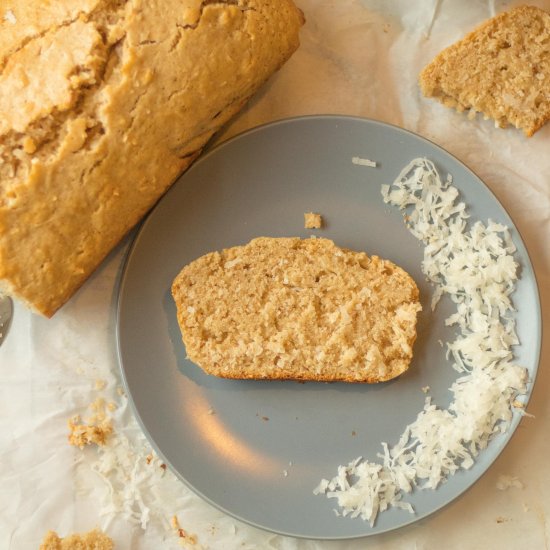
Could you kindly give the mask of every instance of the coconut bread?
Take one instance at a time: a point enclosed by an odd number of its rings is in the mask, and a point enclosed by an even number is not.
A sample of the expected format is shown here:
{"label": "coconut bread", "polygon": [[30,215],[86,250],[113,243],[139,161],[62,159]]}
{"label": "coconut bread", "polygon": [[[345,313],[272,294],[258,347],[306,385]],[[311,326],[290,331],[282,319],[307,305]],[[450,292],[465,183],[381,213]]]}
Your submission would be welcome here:
{"label": "coconut bread", "polygon": [[417,313],[421,309],[418,289],[414,281],[404,270],[387,260],[338,247],[331,240],[322,238],[280,238],[260,237],[247,244],[204,255],[185,266],[174,280],[171,291],[177,307],[177,317],[188,357],[207,373],[224,378],[249,379],[281,379],[375,383],[390,380],[408,370],[413,354]]}
{"label": "coconut bread", "polygon": [[462,39],[439,53],[429,65],[424,68],[419,77],[420,85],[423,94],[461,112],[469,110],[473,117],[479,111],[487,118],[492,118],[499,127],[514,126],[530,137],[550,119],[550,13],[534,6],[520,6],[486,21]]}
{"label": "coconut bread", "polygon": [[111,550],[115,547],[112,539],[97,529],[83,534],[74,534],[61,539],[56,532],[50,531],[46,534],[40,546],[39,550]]}
{"label": "coconut bread", "polygon": [[0,27],[0,292],[18,297],[32,309],[51,317],[77,290],[112,249],[200,153],[207,141],[296,50],[304,17],[291,0],[160,0],[153,2],[141,0],[24,1],[3,1]]}

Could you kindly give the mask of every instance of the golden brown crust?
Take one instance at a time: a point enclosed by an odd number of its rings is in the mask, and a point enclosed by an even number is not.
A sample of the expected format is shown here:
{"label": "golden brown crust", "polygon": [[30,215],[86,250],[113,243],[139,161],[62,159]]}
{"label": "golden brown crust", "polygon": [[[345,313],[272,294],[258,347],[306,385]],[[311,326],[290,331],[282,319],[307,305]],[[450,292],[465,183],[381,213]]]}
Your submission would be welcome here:
{"label": "golden brown crust", "polygon": [[416,334],[416,316],[420,308],[417,286],[409,275],[390,261],[340,248],[328,239],[270,238],[256,238],[246,245],[208,254],[185,266],[172,284],[172,293],[177,306],[177,315],[188,357],[208,373],[224,378],[335,381],[376,383],[394,378],[409,368]]}
{"label": "golden brown crust", "polygon": [[500,128],[510,125],[523,130],[526,136],[530,137],[550,119],[550,14],[543,10],[530,6],[520,6],[486,21],[459,41],[444,50],[421,72],[419,80],[422,93],[427,97],[435,98],[445,105],[460,111],[471,110],[472,114],[480,111],[487,118],[492,118]]}
{"label": "golden brown crust", "polygon": [[0,19],[0,259],[0,290],[19,297],[34,309],[49,317],[71,296],[121,238],[146,213],[181,172],[197,157],[206,142],[298,47],[298,33],[304,17],[290,0],[231,0],[216,2],[196,0],[82,0],[12,2],[9,18]]}

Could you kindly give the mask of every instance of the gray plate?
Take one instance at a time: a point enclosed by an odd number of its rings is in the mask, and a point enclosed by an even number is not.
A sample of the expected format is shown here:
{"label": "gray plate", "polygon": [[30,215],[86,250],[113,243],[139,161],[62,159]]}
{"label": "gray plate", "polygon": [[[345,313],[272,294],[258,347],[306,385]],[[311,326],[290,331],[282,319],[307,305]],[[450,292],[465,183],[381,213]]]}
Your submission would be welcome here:
{"label": "gray plate", "polygon": [[[457,375],[446,361],[439,341],[453,338],[443,321],[453,308],[443,300],[434,314],[429,307],[431,290],[421,273],[422,246],[406,229],[399,211],[382,203],[380,184],[392,182],[406,163],[420,155],[432,159],[444,177],[450,171],[474,220],[490,218],[513,227],[512,221],[487,187],[466,167],[442,149],[406,131],[382,123],[349,117],[317,116],[286,120],[250,130],[207,153],[175,184],[144,222],[129,252],[119,287],[117,333],[119,357],[125,384],[142,428],[156,450],[187,485],[209,502],[237,518],[277,533],[320,539],[361,537],[395,529],[429,515],[460,495],[478,479],[502,451],[520,420],[516,415],[509,431],[493,441],[471,470],[457,474],[436,491],[417,491],[410,498],[417,515],[394,509],[380,515],[373,529],[361,519],[337,518],[333,511],[335,501],[311,493],[322,477],[333,477],[337,468],[360,455],[375,460],[382,441],[393,444],[423,406],[425,395],[420,389],[429,384],[435,403],[446,408],[450,401],[449,387]],[[322,212],[327,227],[315,234],[333,239],[338,245],[390,258],[411,273],[419,284],[424,308],[420,318],[414,360],[409,371],[397,380],[374,386],[362,385],[224,380],[210,377],[186,359],[170,291],[171,282],[185,264],[207,252],[245,243],[257,236],[307,236],[313,233],[303,229],[303,212]],[[522,272],[514,298],[521,345],[516,348],[518,362],[527,367],[534,381],[541,343],[541,318],[537,287],[529,257],[517,231],[512,231]],[[352,165],[353,155],[378,161],[377,169]]]}

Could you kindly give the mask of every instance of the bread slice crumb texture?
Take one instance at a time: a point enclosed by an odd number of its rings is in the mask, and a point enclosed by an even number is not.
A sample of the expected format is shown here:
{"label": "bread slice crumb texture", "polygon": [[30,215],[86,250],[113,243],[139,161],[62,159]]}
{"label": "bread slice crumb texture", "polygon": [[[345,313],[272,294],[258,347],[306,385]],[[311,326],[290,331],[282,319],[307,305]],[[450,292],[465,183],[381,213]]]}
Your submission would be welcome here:
{"label": "bread slice crumb texture", "polygon": [[445,105],[461,112],[469,109],[473,115],[479,111],[487,118],[494,119],[497,126],[505,128],[510,125],[522,130],[529,138],[550,119],[550,14],[542,9],[530,6],[520,6],[486,21],[462,39],[441,52],[420,74],[420,85],[424,96],[435,98]]}
{"label": "bread slice crumb texture", "polygon": [[95,530],[82,534],[74,534],[61,539],[55,531],[49,531],[42,542],[39,550],[111,550],[115,547],[112,539],[96,528]]}
{"label": "bread slice crumb texture", "polygon": [[172,293],[177,306],[177,315],[188,357],[206,372],[219,377],[243,379],[282,379],[376,383],[394,378],[408,369],[413,355],[413,344],[416,338],[416,317],[421,308],[418,289],[414,281],[404,270],[387,260],[338,247],[330,239],[314,238],[306,239],[259,237],[245,245],[207,254],[185,266],[173,282]]}

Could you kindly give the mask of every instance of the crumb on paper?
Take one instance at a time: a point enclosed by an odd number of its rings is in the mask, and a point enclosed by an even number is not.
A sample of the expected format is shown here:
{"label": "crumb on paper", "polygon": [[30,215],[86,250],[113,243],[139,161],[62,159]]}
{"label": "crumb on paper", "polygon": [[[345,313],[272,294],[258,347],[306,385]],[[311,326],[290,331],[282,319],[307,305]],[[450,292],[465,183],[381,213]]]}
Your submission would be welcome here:
{"label": "crumb on paper", "polygon": [[215,414],[215,410],[211,407],[210,407],[207,412],[208,415],[213,415]]}
{"label": "crumb on paper", "polygon": [[190,534],[185,530],[181,526],[177,517],[177,515],[173,515],[171,519],[171,526],[175,531],[179,539],[179,544],[184,547],[196,546],[197,542],[197,536],[194,534]]}
{"label": "crumb on paper", "polygon": [[117,404],[113,402],[109,402],[106,406],[107,408],[110,412],[114,412],[117,408]]}
{"label": "crumb on paper", "polygon": [[146,462],[148,465],[151,464],[151,463],[153,459],[153,455],[151,453],[146,456]]}
{"label": "crumb on paper", "polygon": [[321,229],[323,222],[321,214],[312,212],[305,212],[304,215],[304,227],[307,229]]}
{"label": "crumb on paper", "polygon": [[123,396],[125,395],[124,389],[120,386],[118,386],[116,390],[118,395],[122,397]]}
{"label": "crumb on paper", "polygon": [[352,436],[356,436],[356,432],[354,429],[351,433]]}
{"label": "crumb on paper", "polygon": [[286,477],[288,476],[288,470],[284,469],[283,472],[283,476]]}
{"label": "crumb on paper", "polygon": [[97,379],[95,382],[95,389],[98,390],[103,390],[106,386],[107,384],[105,380],[101,379]]}
{"label": "crumb on paper", "polygon": [[80,415],[76,415],[68,420],[69,433],[68,440],[70,445],[76,446],[82,449],[87,445],[93,444],[104,446],[113,431],[111,420],[105,413],[105,403],[102,398],[98,398],[88,406],[94,413],[83,422]]}
{"label": "crumb on paper", "polygon": [[530,507],[525,503],[522,503],[523,509],[525,513],[529,512],[530,511]]}
{"label": "crumb on paper", "polygon": [[96,529],[83,534],[74,534],[61,539],[56,532],[50,530],[46,534],[40,546],[40,550],[84,550],[88,549],[99,550],[112,550],[114,546],[113,540],[100,530]]}
{"label": "crumb on paper", "polygon": [[421,390],[425,394],[429,392],[431,388],[430,387],[429,385],[422,387]]}
{"label": "crumb on paper", "polygon": [[69,444],[83,449],[85,446],[93,443],[103,447],[106,444],[108,437],[112,434],[113,430],[112,425],[110,420],[105,420],[98,425],[81,423],[80,415],[76,415],[68,421],[68,424],[70,432],[68,438]]}
{"label": "crumb on paper", "polygon": [[518,408],[522,409],[524,408],[524,404],[520,401],[516,399],[512,403],[512,405],[514,408]]}
{"label": "crumb on paper", "polygon": [[353,157],[352,159],[352,163],[356,165],[371,167],[377,167],[377,163],[376,162],[369,159],[358,157]]}
{"label": "crumb on paper", "polygon": [[525,485],[520,481],[518,477],[509,475],[500,475],[497,480],[496,484],[496,488],[502,491],[506,490],[510,488],[514,488],[523,489]]}
{"label": "crumb on paper", "polygon": [[382,29],[384,33],[388,33],[388,32],[391,27],[390,23],[384,23],[384,26],[383,24]]}
{"label": "crumb on paper", "polygon": [[500,524],[503,523],[511,521],[511,520],[512,519],[501,516],[498,516],[496,519],[496,523]]}

